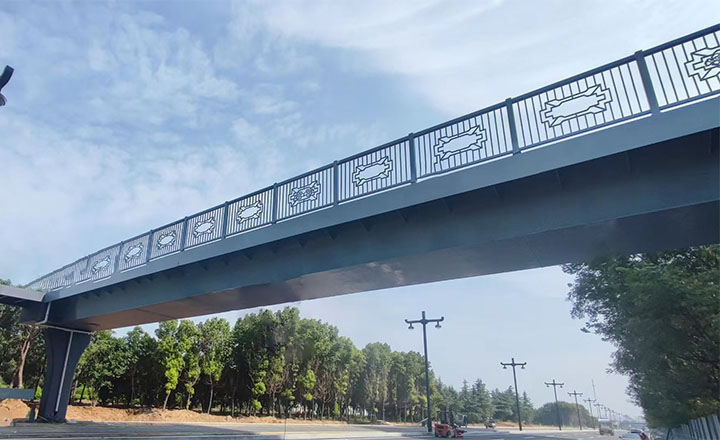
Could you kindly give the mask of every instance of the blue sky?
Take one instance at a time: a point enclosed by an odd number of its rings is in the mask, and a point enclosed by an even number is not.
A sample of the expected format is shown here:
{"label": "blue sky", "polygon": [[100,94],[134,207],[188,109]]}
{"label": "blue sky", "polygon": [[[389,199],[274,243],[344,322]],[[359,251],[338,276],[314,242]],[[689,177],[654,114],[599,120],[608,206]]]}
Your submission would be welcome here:
{"label": "blue sky", "polygon": [[[17,69],[11,82],[3,91],[10,101],[0,111],[0,276],[22,283],[112,243],[348,155],[522,93],[720,21],[720,3],[709,0],[662,1],[419,1],[157,2],[39,2],[10,0],[0,3],[0,61]],[[578,332],[583,323],[570,319],[566,284],[571,280],[556,267],[338,297],[299,304],[303,314],[332,323],[359,345],[382,339],[398,350],[421,350],[421,334],[408,332],[401,319],[418,315],[421,308],[446,316],[447,326],[431,332],[429,346],[435,371],[451,385],[480,377],[492,387],[508,387],[512,377],[497,364],[513,356],[531,363],[518,380],[537,405],[553,398],[542,382],[554,378],[588,394],[594,377],[599,401],[635,416],[641,411],[626,400],[624,377],[606,373],[613,347],[594,336]],[[245,312],[226,313],[231,320]]]}

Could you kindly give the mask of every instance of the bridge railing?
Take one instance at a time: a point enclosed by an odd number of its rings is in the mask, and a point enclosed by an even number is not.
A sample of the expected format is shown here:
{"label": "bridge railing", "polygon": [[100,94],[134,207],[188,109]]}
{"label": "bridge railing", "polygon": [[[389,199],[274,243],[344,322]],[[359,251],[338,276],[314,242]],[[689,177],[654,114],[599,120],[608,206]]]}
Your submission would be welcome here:
{"label": "bridge railing", "polygon": [[720,93],[720,24],[627,57],[534,91],[352,156],[148,232],[92,254],[32,282],[30,288],[47,291],[57,290],[81,283],[96,281],[142,266],[155,259],[293,218],[316,210],[325,209],[426,178],[492,160],[497,160],[570,137],[617,124]]}

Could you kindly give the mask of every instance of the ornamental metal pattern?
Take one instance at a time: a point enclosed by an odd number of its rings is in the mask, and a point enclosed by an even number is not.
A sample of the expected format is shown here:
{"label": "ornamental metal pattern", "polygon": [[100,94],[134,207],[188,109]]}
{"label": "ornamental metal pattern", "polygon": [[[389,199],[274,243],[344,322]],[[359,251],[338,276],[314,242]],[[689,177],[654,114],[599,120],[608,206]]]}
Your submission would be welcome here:
{"label": "ornamental metal pattern", "polygon": [[662,108],[682,103],[720,92],[720,31],[715,31],[668,46],[662,46],[658,49],[648,52],[645,57],[653,87],[660,107]]}
{"label": "ornamental metal pattern", "polygon": [[480,126],[476,126],[464,132],[449,136],[440,137],[434,147],[435,156],[438,163],[460,153],[468,151],[475,151],[479,152],[484,146],[487,140],[486,130]]}
{"label": "ornamental metal pattern", "polygon": [[384,191],[438,174],[509,156],[524,149],[533,148],[564,138],[650,114],[649,94],[661,109],[720,93],[720,24],[705,30],[620,60],[505,102],[444,123],[350,157],[144,234],[76,261],[30,283],[30,288],[48,291],[107,278],[117,271],[131,270],[157,258],[304,214]]}
{"label": "ornamental metal pattern", "polygon": [[147,253],[149,238],[149,234],[143,234],[145,235],[128,240],[124,242],[120,252],[120,260],[118,266],[118,270],[121,271],[137,267],[147,262]]}
{"label": "ornamental metal pattern", "polygon": [[514,100],[513,104],[519,147],[523,148],[541,144],[594,129],[642,115],[649,112],[650,107],[642,85],[642,79],[636,61],[630,61],[596,72],[592,72],[576,79],[544,88],[539,92]]}
{"label": "ornamental metal pattern", "polygon": [[593,85],[582,92],[559,99],[555,99],[547,101],[540,113],[541,120],[550,127],[554,127],[564,122],[581,116],[603,112],[607,110],[608,106],[612,99],[609,89],[603,88],[599,85]]}
{"label": "ornamental metal pattern", "polygon": [[512,152],[512,147],[508,114],[505,106],[497,106],[484,111],[477,112],[466,117],[420,132],[415,139],[418,163],[418,177],[425,177],[508,155]]}
{"label": "ornamental metal pattern", "polygon": [[181,249],[184,221],[179,221],[153,232],[152,239],[152,245],[150,249],[150,259],[152,259],[167,255],[181,250]]}
{"label": "ornamental metal pattern", "polygon": [[229,203],[228,208],[226,235],[229,236],[244,232],[252,229],[270,224],[272,221],[273,189],[269,188],[234,201]]}
{"label": "ornamental metal pattern", "polygon": [[189,218],[187,224],[187,228],[185,240],[185,248],[189,248],[210,242],[222,238],[223,221],[225,213],[225,207],[223,205],[195,215]]}
{"label": "ornamental metal pattern", "polygon": [[692,59],[686,62],[686,67],[690,76],[696,76],[701,80],[708,80],[709,78],[716,77],[720,74],[720,47],[715,47],[711,48],[704,48],[691,53]]}
{"label": "ornamental metal pattern", "polygon": [[92,280],[96,280],[103,279],[113,274],[115,270],[115,264],[120,251],[120,245],[115,246],[99,252],[89,257],[86,271],[87,273],[87,277]]}
{"label": "ornamental metal pattern", "polygon": [[334,179],[333,166],[328,166],[319,170],[281,184],[277,185],[277,219],[281,220],[332,205],[334,202]]}
{"label": "ornamental metal pattern", "polygon": [[294,207],[301,203],[318,200],[318,197],[321,193],[321,184],[316,180],[314,180],[307,185],[291,188],[287,201],[290,206]]}
{"label": "ornamental metal pattern", "polygon": [[338,162],[337,168],[338,178],[338,201],[342,202],[392,188],[409,182],[413,179],[410,161],[410,144],[407,138],[378,147],[369,151]]}
{"label": "ornamental metal pattern", "polygon": [[353,181],[356,186],[361,186],[377,179],[385,179],[389,178],[393,168],[393,162],[388,156],[384,156],[380,159],[365,165],[357,165],[353,173],[352,178]]}

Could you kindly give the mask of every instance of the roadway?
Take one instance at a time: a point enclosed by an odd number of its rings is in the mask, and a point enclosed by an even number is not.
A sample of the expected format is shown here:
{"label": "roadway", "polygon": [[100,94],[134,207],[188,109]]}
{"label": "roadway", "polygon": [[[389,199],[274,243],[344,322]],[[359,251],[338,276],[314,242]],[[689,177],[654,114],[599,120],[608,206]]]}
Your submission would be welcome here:
{"label": "roadway", "polygon": [[[387,439],[428,439],[435,438],[419,427],[376,425],[314,424],[301,424],[217,423],[153,423],[149,422],[133,423],[117,423],[38,424],[24,424],[14,427],[0,428],[0,439],[45,440],[52,439],[75,440],[124,440],[166,440],[171,439],[194,440],[207,440],[212,439],[295,440],[318,439],[328,440],[341,439],[364,440]],[[522,433],[515,431],[498,430],[470,427],[464,437],[470,439],[495,440],[612,440],[618,437],[600,436],[596,430],[573,431],[527,430]]]}

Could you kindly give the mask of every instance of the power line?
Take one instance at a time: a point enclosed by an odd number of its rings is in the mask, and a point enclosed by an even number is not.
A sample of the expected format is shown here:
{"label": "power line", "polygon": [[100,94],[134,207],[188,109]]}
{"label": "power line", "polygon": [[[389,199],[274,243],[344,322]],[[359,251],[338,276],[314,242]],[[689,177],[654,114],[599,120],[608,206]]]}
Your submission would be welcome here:
{"label": "power line", "polygon": [[515,358],[511,358],[511,362],[507,363],[499,362],[503,367],[503,369],[507,369],[508,366],[512,366],[514,383],[516,398],[516,404],[517,408],[518,420],[519,431],[522,431],[521,412],[520,408],[519,399],[518,389],[516,375],[516,366],[521,366],[521,370],[525,368],[526,362],[522,363],[516,363],[514,359]]}

